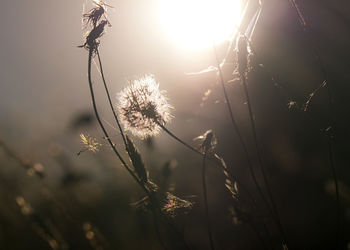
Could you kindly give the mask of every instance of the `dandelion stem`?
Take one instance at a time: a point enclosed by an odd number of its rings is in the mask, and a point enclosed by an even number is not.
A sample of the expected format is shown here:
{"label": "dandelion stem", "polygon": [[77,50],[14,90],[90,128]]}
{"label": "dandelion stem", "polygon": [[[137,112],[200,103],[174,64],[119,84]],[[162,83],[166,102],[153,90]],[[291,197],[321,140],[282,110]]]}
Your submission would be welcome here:
{"label": "dandelion stem", "polygon": [[91,97],[92,102],[95,115],[98,122],[104,134],[112,149],[119,159],[125,168],[134,179],[142,188],[146,193],[148,195],[148,191],[141,181],[135,174],[132,170],[126,163],[116,148],[114,144],[111,140],[100,118],[97,108],[94,92],[92,84],[91,73],[91,67],[92,57],[94,49],[94,47],[89,48],[88,67],[88,79]]}
{"label": "dandelion stem", "polygon": [[[192,151],[203,156],[204,156],[204,154],[195,148],[190,145],[179,138],[165,127],[165,126],[160,123],[157,123],[165,132],[179,142]],[[235,178],[235,180],[240,186],[248,196],[252,203],[255,208],[258,208],[257,204],[253,196],[246,187]],[[233,179],[233,178],[229,172],[228,173],[226,167],[217,161],[217,159],[213,158],[207,158],[212,161],[213,161],[224,171],[228,174],[229,174],[229,177]],[[270,241],[272,241],[270,233],[267,228],[264,222],[263,224],[264,230],[265,230]]]}
{"label": "dandelion stem", "polygon": [[241,73],[241,77],[247,102],[250,120],[252,131],[255,146],[261,171],[266,188],[269,195],[273,210],[275,214],[275,219],[283,238],[283,243],[287,244],[286,237],[280,219],[276,204],[274,200],[273,196],[267,177],[264,166],[262,160],[261,154],[259,149],[255,123],[253,113],[249,96],[248,88],[247,88],[245,76]]}
{"label": "dandelion stem", "polygon": [[182,144],[186,147],[193,151],[193,152],[197,153],[201,155],[202,155],[204,154],[200,152],[200,151],[196,149],[192,146],[185,142],[179,138],[169,130],[163,125],[160,123],[156,121],[155,121],[166,133]]}
{"label": "dandelion stem", "polygon": [[204,202],[205,210],[207,221],[207,225],[208,235],[210,243],[211,250],[215,250],[212,233],[209,212],[208,197],[207,193],[206,180],[206,160],[207,152],[205,152],[203,156],[202,175],[202,185],[204,198]]}
{"label": "dandelion stem", "polygon": [[105,90],[107,95],[108,101],[114,117],[120,131],[120,133],[122,137],[125,147],[127,151],[128,152],[129,152],[127,149],[127,144],[124,133],[120,124],[119,120],[112,103],[108,87],[106,82],[102,65],[102,63],[100,55],[98,48],[96,50],[98,58],[100,71],[101,75],[104,85]]}
{"label": "dandelion stem", "polygon": [[[130,174],[134,179],[141,187],[150,198],[150,194],[151,195],[149,191],[142,182],[136,175],[133,171],[126,163],[116,148],[114,144],[111,140],[101,120],[97,109],[91,77],[91,65],[93,52],[94,48],[92,46],[90,49],[89,47],[88,68],[88,78],[91,97],[94,111],[97,120],[106,138],[114,152],[117,156],[125,168]],[[163,248],[166,249],[166,248],[161,238],[159,231],[159,229],[154,209],[152,209],[153,216],[153,220],[158,240]],[[106,90],[109,96],[107,85],[105,85]],[[101,69],[101,76],[102,74],[102,67]],[[115,118],[117,119],[116,115]]]}
{"label": "dandelion stem", "polygon": [[[192,151],[202,156],[204,156],[204,153],[201,152],[192,146],[185,142],[174,134],[163,125],[159,123],[157,123],[165,132],[179,142]],[[248,190],[249,189],[245,188],[243,184],[241,183],[236,179],[235,180],[244,190],[248,195],[252,201],[254,205],[256,205],[256,201]],[[206,158],[216,163],[222,170],[227,172],[230,176],[232,179],[232,176],[228,173],[226,168],[222,164],[218,162],[218,160],[212,157],[208,158],[208,154],[206,157]]]}

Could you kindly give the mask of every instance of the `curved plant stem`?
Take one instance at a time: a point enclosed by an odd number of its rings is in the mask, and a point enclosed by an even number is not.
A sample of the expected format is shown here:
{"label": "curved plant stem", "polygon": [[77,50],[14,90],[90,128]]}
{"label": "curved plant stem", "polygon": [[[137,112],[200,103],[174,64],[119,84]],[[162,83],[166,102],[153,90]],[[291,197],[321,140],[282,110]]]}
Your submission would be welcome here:
{"label": "curved plant stem", "polygon": [[[212,161],[216,163],[220,168],[228,174],[230,178],[237,182],[237,183],[248,196],[252,203],[255,209],[258,209],[258,206],[253,196],[245,186],[235,178],[234,179],[223,164],[218,162],[218,159],[211,157],[209,159],[207,154],[207,159]],[[167,134],[186,147],[192,151],[202,156],[204,156],[204,154],[178,137],[164,126],[160,123],[156,122]],[[272,242],[272,239],[270,233],[265,224],[266,223],[262,223],[263,225],[264,230],[265,230],[270,242]]]}
{"label": "curved plant stem", "polygon": [[[126,149],[127,149],[127,143],[125,137],[125,135],[123,131],[117,115],[113,106],[110,95],[109,91],[105,78],[100,55],[98,48],[97,47],[96,51],[98,58],[100,71],[104,86],[105,90],[108,100],[110,107],[114,117],[119,129],[121,135]],[[129,152],[128,149],[127,152]]]}
{"label": "curved plant stem", "polygon": [[157,124],[169,135],[189,149],[198,154],[203,155],[203,153],[196,149],[192,146],[185,142],[179,138],[173,133],[169,130],[163,125],[160,123],[156,121]]}
{"label": "curved plant stem", "polygon": [[148,193],[148,190],[147,190],[139,179],[132,170],[126,163],[116,148],[114,144],[111,140],[100,118],[97,108],[94,92],[92,84],[91,73],[91,64],[93,52],[93,48],[89,48],[88,67],[88,78],[89,86],[91,97],[93,107],[96,118],[104,134],[112,149],[119,159],[124,167],[139,185],[143,188],[146,193]]}
{"label": "curved plant stem", "polygon": [[250,174],[257,189],[261,197],[269,210],[271,210],[269,203],[266,198],[257,180],[256,176],[254,172],[253,166],[250,159],[247,147],[240,132],[236,121],[234,117],[230,102],[228,96],[225,86],[224,81],[223,75],[221,70],[219,61],[216,49],[215,44],[213,44],[213,48],[217,64],[220,80],[221,85],[223,90],[224,96],[226,102],[232,125],[238,137],[240,143],[243,149],[250,172]]}
{"label": "curved plant stem", "polygon": [[241,74],[241,77],[247,102],[248,108],[253,137],[256,150],[260,167],[261,172],[263,177],[264,183],[266,187],[272,205],[273,211],[275,214],[276,222],[282,235],[284,243],[287,244],[286,237],[281,223],[280,218],[275,201],[274,200],[273,196],[267,177],[263,163],[260,151],[258,144],[255,121],[254,122],[254,117],[252,109],[248,90],[246,82],[245,76]]}
{"label": "curved plant stem", "polygon": [[[92,102],[95,115],[102,130],[106,138],[114,152],[117,156],[118,157],[122,164],[129,173],[145,192],[150,198],[150,194],[151,195],[149,191],[142,182],[136,175],[133,171],[126,163],[116,148],[114,144],[111,140],[100,118],[97,108],[94,92],[92,84],[91,73],[91,66],[93,51],[94,48],[90,48],[89,50],[88,65],[88,79],[91,97]],[[155,212],[152,208],[154,224],[156,231],[157,236],[160,243],[163,248],[166,249],[165,245],[160,236],[159,229],[157,221],[155,217]],[[107,87],[107,85],[104,86]]]}
{"label": "curved plant stem", "polygon": [[[341,210],[339,190],[338,180],[335,166],[334,162],[334,158],[333,145],[334,135],[331,135],[328,140],[328,155],[330,168],[332,172],[332,177],[334,181],[336,196],[337,209],[336,230],[336,238],[335,249],[339,249],[339,245],[341,230]],[[310,38],[307,39],[312,50],[314,56],[319,65],[323,75],[324,80],[326,83],[328,100],[329,112],[329,120],[332,131],[334,131],[335,121],[334,123],[333,100],[332,91],[331,86],[328,81],[328,76],[326,68],[322,59],[320,55],[319,50],[312,39],[312,34],[308,34]],[[307,32],[311,33],[310,30],[310,26],[307,22],[295,0],[289,0],[292,6],[295,10],[298,18],[299,23],[305,35],[307,35]]]}
{"label": "curved plant stem", "polygon": [[[130,152],[128,148],[124,132],[122,128],[117,115],[114,108],[111,100],[109,91],[106,80],[105,80],[101,57],[100,56],[99,51],[97,48],[97,53],[99,64],[100,71],[105,90],[111,110],[117,124],[124,143],[125,149],[130,157],[131,157]],[[158,224],[157,214],[156,209],[160,210],[158,205],[157,207],[158,202],[159,201],[157,201],[153,199],[152,203],[156,206],[156,208],[152,206],[153,221],[155,228],[156,234],[159,241],[163,248],[166,249],[166,246],[161,236]],[[160,214],[160,211],[157,212]],[[149,196],[152,194],[148,194]]]}
{"label": "curved plant stem", "polygon": [[208,235],[210,243],[211,250],[215,250],[212,233],[211,226],[209,211],[208,199],[206,183],[206,159],[207,153],[205,152],[203,156],[202,173],[202,185],[204,198],[205,214],[206,212],[207,225]]}
{"label": "curved plant stem", "polygon": [[[173,133],[169,130],[163,125],[159,123],[157,123],[167,134],[180,143],[192,151],[202,156],[204,156],[204,153],[201,152],[197,149],[187,143],[178,137]],[[248,190],[248,189],[244,187],[244,185],[237,180],[235,178],[235,180],[243,189],[248,195],[251,200],[256,207],[257,207],[256,201],[255,200],[252,195]],[[224,166],[220,163],[218,163],[218,160],[213,157],[208,158],[208,154],[206,157],[206,158],[211,161],[216,163],[222,170],[227,172],[230,176],[231,179],[232,177],[227,171],[226,167]]]}

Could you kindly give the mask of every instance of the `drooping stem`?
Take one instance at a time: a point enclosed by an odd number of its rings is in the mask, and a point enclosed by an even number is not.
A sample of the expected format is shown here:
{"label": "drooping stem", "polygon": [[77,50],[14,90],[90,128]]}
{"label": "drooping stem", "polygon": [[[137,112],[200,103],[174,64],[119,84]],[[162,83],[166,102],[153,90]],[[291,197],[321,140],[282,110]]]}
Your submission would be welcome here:
{"label": "drooping stem", "polygon": [[93,107],[96,118],[106,138],[112,149],[119,159],[124,167],[134,179],[148,195],[148,191],[141,181],[127,164],[122,157],[111,140],[102,122],[98,112],[94,93],[91,76],[91,65],[94,49],[92,46],[90,49],[89,47],[88,67],[88,78],[89,86],[91,97]]}
{"label": "drooping stem", "polygon": [[[139,178],[136,175],[133,171],[127,164],[118,151],[114,144],[111,140],[100,118],[97,108],[94,92],[92,84],[91,73],[91,65],[93,52],[94,48],[93,47],[89,49],[88,68],[88,79],[91,97],[92,102],[95,115],[102,130],[104,134],[112,149],[119,159],[125,168],[139,185],[144,190],[148,197],[152,197],[149,191]],[[161,245],[165,250],[167,249],[161,237],[159,232],[160,232],[156,217],[156,214],[154,208],[152,210],[153,220],[154,226],[156,231],[157,237]],[[108,90],[107,85],[105,85],[106,89],[107,92]],[[125,146],[127,145],[125,140]],[[102,69],[101,71],[101,76],[102,74]],[[117,116],[114,117],[117,119]],[[124,140],[126,139],[123,136]],[[128,153],[130,152],[127,149]],[[108,91],[108,95],[109,97],[109,93]]]}
{"label": "drooping stem", "polygon": [[[209,159],[207,154],[206,158],[214,163],[219,166],[222,171],[227,173],[228,177],[235,180],[237,183],[248,196],[251,201],[253,206],[258,210],[258,206],[253,196],[245,186],[235,178],[233,178],[229,172],[227,170],[226,166],[221,163],[218,159],[214,157],[209,157]],[[187,143],[178,137],[164,126],[161,123],[157,122],[157,123],[167,134],[180,143],[192,151],[202,156],[204,156],[204,154],[197,149]],[[272,242],[271,236],[265,224],[266,223],[262,223],[270,242]]]}
{"label": "drooping stem", "polygon": [[203,155],[203,153],[196,149],[195,148],[184,141],[176,136],[176,135],[169,130],[162,124],[157,121],[156,122],[165,132],[183,145],[188,148],[194,152],[198,154]]}
{"label": "drooping stem", "polygon": [[283,238],[284,244],[287,244],[286,237],[281,223],[280,218],[275,201],[274,200],[273,196],[267,177],[263,163],[260,151],[258,144],[255,121],[254,122],[254,117],[252,109],[248,90],[245,77],[242,73],[241,77],[247,102],[251,126],[253,137],[254,142],[261,172],[263,177],[264,183],[266,187],[272,206],[273,211],[275,215],[276,221]]}
{"label": "drooping stem", "polygon": [[[169,130],[163,125],[162,124],[157,122],[158,125],[170,136],[174,139],[179,142],[186,147],[197,154],[204,156],[204,153],[203,153],[197,149],[187,143],[178,137],[173,133]],[[211,161],[213,162],[220,167],[220,169],[226,172],[226,173],[230,175],[230,178],[233,178],[232,177],[227,171],[226,167],[221,163],[214,157],[208,157],[208,155],[207,154],[206,158]],[[256,202],[252,195],[248,190],[248,189],[244,187],[244,185],[237,180],[235,178],[235,180],[243,189],[248,195],[254,206],[256,206]]]}
{"label": "drooping stem", "polygon": [[211,226],[209,211],[208,199],[206,183],[206,159],[207,153],[205,152],[203,156],[202,173],[202,184],[204,199],[204,204],[207,222],[207,228],[208,234],[211,250],[215,250],[212,233]]}

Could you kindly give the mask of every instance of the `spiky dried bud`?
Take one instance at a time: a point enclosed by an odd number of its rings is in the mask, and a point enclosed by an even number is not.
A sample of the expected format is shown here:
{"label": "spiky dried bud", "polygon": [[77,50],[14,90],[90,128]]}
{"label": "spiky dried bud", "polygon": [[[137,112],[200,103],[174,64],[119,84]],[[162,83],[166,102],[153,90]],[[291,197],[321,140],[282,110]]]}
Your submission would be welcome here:
{"label": "spiky dried bud", "polygon": [[94,28],[105,13],[105,5],[103,1],[99,1],[99,2],[94,1],[93,4],[94,2],[95,7],[93,8],[88,12],[84,14],[83,15],[83,22],[85,22],[86,26],[89,24]]}
{"label": "spiky dried bud", "polygon": [[98,152],[100,148],[102,145],[99,143],[98,143],[97,139],[88,135],[80,134],[81,142],[83,146],[83,148],[76,154],[80,155],[82,152],[89,151],[90,151],[94,153]]}
{"label": "spiky dried bud", "polygon": [[118,94],[119,101],[118,110],[120,114],[120,118],[123,124],[125,129],[130,131],[135,135],[142,139],[159,134],[161,128],[160,125],[164,125],[169,122],[172,118],[169,110],[173,108],[168,102],[165,92],[159,90],[159,85],[155,80],[153,75],[146,75],[139,79],[135,80]]}
{"label": "spiky dried bud", "polygon": [[189,201],[180,198],[168,192],[165,193],[165,198],[162,203],[162,206],[161,211],[166,215],[170,217],[174,217],[179,214],[182,213],[186,214],[192,209],[193,205],[193,203]]}
{"label": "spiky dried bud", "polygon": [[104,33],[105,27],[106,25],[110,25],[108,21],[106,20],[102,20],[102,21],[89,32],[88,32],[86,36],[86,40],[84,44],[77,47],[81,48],[85,48],[88,50],[93,49],[91,50],[96,51],[98,47],[99,43],[98,37],[99,39]]}
{"label": "spiky dried bud", "polygon": [[212,130],[207,130],[204,134],[199,136],[195,138],[194,139],[194,140],[198,140],[201,142],[200,149],[202,151],[206,153],[211,152],[213,151],[217,143],[217,140]]}

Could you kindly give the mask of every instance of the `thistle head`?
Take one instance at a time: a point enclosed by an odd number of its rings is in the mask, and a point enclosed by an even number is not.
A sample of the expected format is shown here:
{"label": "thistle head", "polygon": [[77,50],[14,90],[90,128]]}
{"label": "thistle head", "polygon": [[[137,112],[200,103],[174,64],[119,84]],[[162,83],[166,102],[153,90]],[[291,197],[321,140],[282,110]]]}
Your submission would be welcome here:
{"label": "thistle head", "polygon": [[85,27],[87,27],[89,24],[92,28],[96,27],[100,19],[103,17],[108,21],[106,17],[106,13],[107,7],[113,7],[100,0],[98,1],[94,0],[93,3],[96,6],[93,8],[88,12],[83,14],[83,17],[82,22],[85,23]]}
{"label": "thistle head", "polygon": [[125,129],[130,131],[135,135],[143,139],[148,137],[157,135],[160,131],[161,127],[167,123],[172,119],[172,115],[170,113],[171,105],[170,105],[164,91],[159,91],[159,85],[155,80],[153,75],[145,75],[139,79],[135,80],[125,88],[118,94],[119,101],[118,110],[120,114],[120,117]]}

